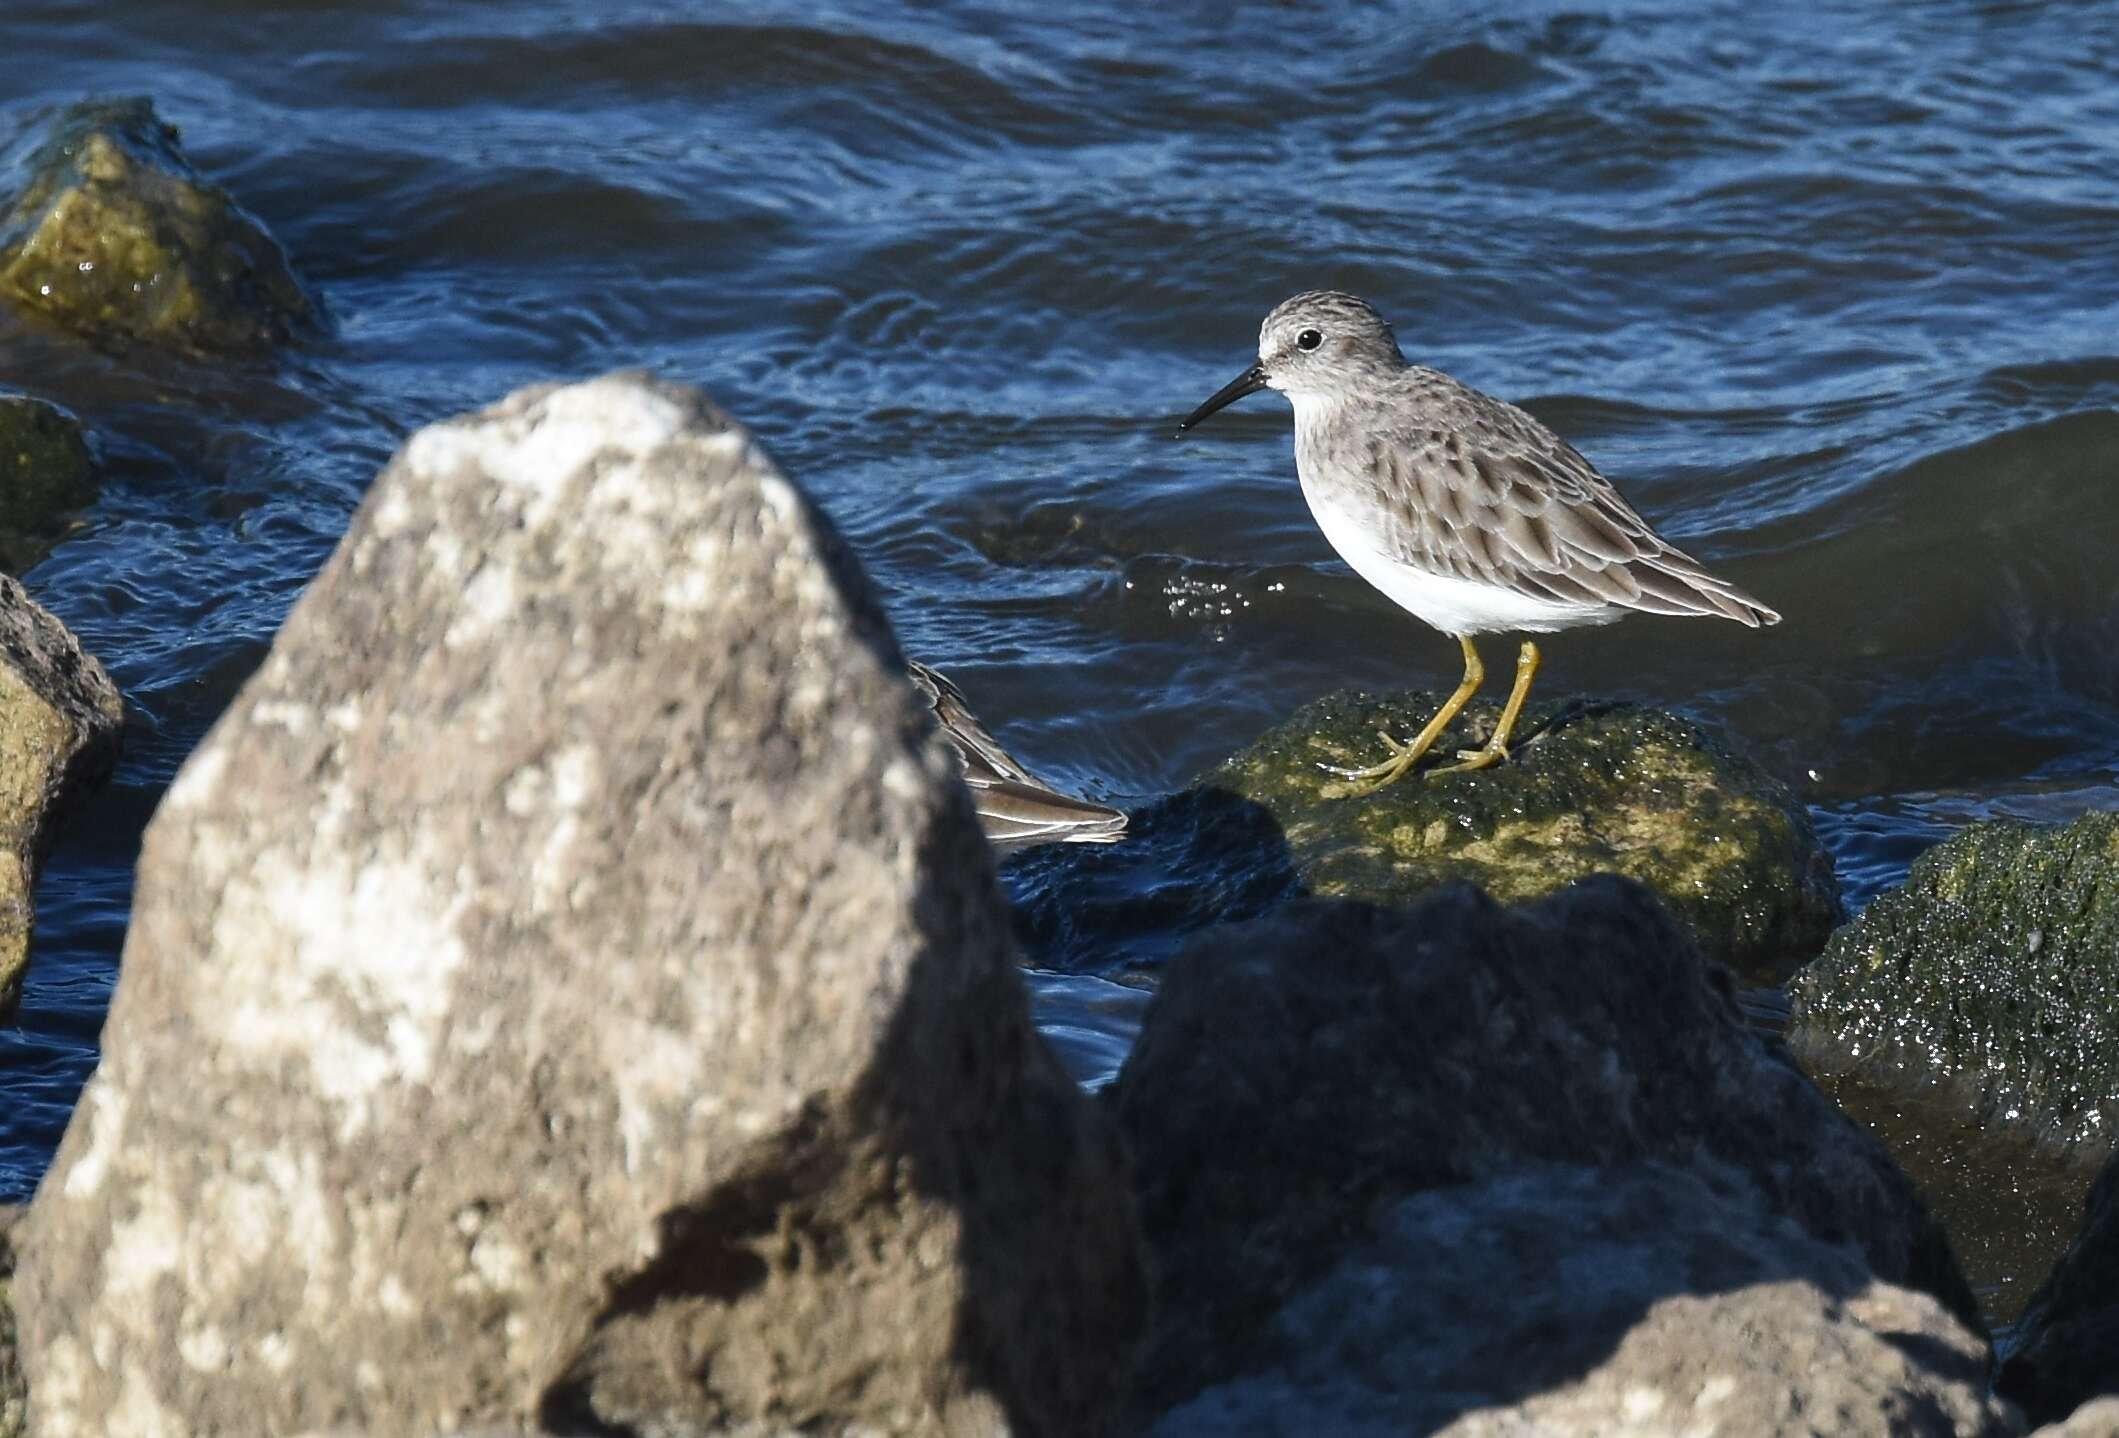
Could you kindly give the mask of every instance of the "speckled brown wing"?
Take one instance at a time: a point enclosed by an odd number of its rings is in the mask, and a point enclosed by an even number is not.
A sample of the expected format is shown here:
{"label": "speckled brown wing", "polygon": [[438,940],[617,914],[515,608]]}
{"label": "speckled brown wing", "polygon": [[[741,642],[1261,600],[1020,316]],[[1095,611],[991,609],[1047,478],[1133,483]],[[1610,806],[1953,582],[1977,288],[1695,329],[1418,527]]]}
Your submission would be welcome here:
{"label": "speckled brown wing", "polygon": [[1726,617],[1753,627],[1777,622],[1780,616],[1655,534],[1585,457],[1527,413],[1432,371],[1413,370],[1412,420],[1367,435],[1360,460],[1379,485],[1372,501],[1387,513],[1381,537],[1401,559],[1427,572],[1488,584],[1556,603],[1620,607],[1653,613]]}
{"label": "speckled brown wing", "polygon": [[993,740],[970,710],[962,692],[947,677],[918,662],[908,660],[908,676],[929,705],[945,738],[959,755],[981,824],[993,845],[1002,851],[1048,842],[1113,843],[1122,836],[1128,820],[1123,812],[1059,792],[1029,773]]}

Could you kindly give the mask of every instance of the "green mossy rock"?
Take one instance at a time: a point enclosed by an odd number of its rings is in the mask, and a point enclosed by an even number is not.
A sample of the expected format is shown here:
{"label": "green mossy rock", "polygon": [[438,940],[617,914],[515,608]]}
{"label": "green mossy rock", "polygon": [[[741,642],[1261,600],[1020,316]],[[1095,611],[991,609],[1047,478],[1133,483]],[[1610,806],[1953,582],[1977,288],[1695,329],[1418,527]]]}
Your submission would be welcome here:
{"label": "green mossy rock", "polygon": [[[1229,790],[1266,808],[1284,832],[1295,868],[1311,894],[1392,903],[1408,900],[1449,880],[1470,880],[1504,903],[1544,896],[1593,873],[1619,873],[1647,885],[1688,925],[1705,953],[1754,983],[1776,983],[1817,954],[1843,914],[1831,863],[1801,805],[1782,783],[1672,714],[1625,705],[1580,702],[1531,706],[1524,715],[1511,761],[1488,770],[1434,777],[1412,774],[1371,795],[1357,796],[1319,765],[1361,766],[1385,757],[1378,730],[1409,738],[1441,702],[1438,695],[1338,693],[1313,702],[1203,778],[1200,788]],[[1490,733],[1499,705],[1472,703],[1437,747],[1438,763]]]}
{"label": "green mossy rock", "polygon": [[1790,987],[1793,1014],[1789,1042],[1808,1067],[1825,1077],[1856,1071],[1872,1082],[1950,1086],[1979,1106],[1986,1121],[2025,1125],[2034,1136],[2093,1162],[2109,1151],[2119,1114],[2119,813],[2090,813],[2061,829],[2042,829],[2009,820],[1975,824],[1916,860],[1904,886],[1876,899]]}
{"label": "green mossy rock", "polygon": [[133,338],[194,352],[250,350],[281,342],[319,323],[318,307],[296,281],[278,244],[220,188],[201,178],[180,149],[176,129],[158,120],[148,100],[76,104],[45,120],[26,145],[27,183],[0,212],[0,289],[23,305],[85,336]]}
{"label": "green mossy rock", "polygon": [[70,527],[74,513],[96,499],[96,485],[89,450],[78,421],[54,406],[20,395],[0,394],[0,569],[17,574],[37,562]]}

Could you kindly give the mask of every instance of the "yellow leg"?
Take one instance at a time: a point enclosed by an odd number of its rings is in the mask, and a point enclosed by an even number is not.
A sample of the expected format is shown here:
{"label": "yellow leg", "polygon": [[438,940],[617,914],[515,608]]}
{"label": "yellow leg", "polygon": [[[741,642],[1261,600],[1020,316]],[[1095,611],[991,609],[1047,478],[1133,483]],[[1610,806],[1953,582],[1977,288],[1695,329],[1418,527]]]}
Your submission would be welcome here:
{"label": "yellow leg", "polygon": [[1511,692],[1489,741],[1479,749],[1459,751],[1460,763],[1435,769],[1429,776],[1483,769],[1509,758],[1508,741],[1526,700],[1528,692],[1541,660],[1539,650],[1534,642],[1525,640],[1520,648],[1516,676]]}
{"label": "yellow leg", "polygon": [[1470,638],[1459,636],[1465,663],[1464,674],[1459,686],[1409,744],[1399,745],[1386,734],[1381,736],[1393,750],[1391,758],[1362,770],[1323,766],[1339,777],[1357,782],[1359,787],[1348,790],[1342,798],[1370,794],[1399,778],[1423,757],[1480,686],[1484,678],[1483,666]]}

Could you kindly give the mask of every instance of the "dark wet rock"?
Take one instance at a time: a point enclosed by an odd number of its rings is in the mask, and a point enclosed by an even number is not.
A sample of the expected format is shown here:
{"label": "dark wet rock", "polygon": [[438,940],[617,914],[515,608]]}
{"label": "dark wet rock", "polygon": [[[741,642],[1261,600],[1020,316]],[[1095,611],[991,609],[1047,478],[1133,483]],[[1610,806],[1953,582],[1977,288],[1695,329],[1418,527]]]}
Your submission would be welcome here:
{"label": "dark wet rock", "polygon": [[27,1409],[27,1388],[19,1363],[11,1289],[15,1266],[12,1233],[25,1210],[21,1205],[0,1205],[0,1438],[21,1438],[26,1431]]}
{"label": "dark wet rock", "polygon": [[59,408],[27,396],[0,393],[0,569],[18,574],[38,561],[69,528],[75,513],[95,500],[97,490],[89,450],[79,422]]}
{"label": "dark wet rock", "polygon": [[1276,823],[1264,809],[1225,790],[1193,789],[1156,800],[1131,812],[1123,844],[1096,848],[1047,846],[1015,855],[1007,865],[1018,934],[1029,957],[1041,967],[1124,978],[1156,975],[1195,932],[1217,925],[1262,917],[1300,893],[1301,886]]}
{"label": "dark wet rock", "polygon": [[2016,1125],[2044,1142],[2093,1163],[2110,1151],[2119,1117],[2119,813],[2091,813],[2061,829],[2044,830],[2007,820],[1973,825],[1916,860],[1905,884],[1872,902],[1791,985],[1791,1044],[1807,1066],[1825,1077],[1854,1072],[1869,1084],[1943,1085],[1974,1105],[1988,1122]]}
{"label": "dark wet rock", "polygon": [[117,759],[122,727],[122,706],[117,689],[99,663],[83,651],[77,638],[55,617],[31,599],[17,580],[0,574],[0,1022],[12,1016],[30,954],[35,883],[53,832],[73,802],[107,778]]}
{"label": "dark wet rock", "polygon": [[251,350],[279,343],[318,325],[321,311],[295,278],[278,243],[221,189],[199,175],[179,146],[177,129],[161,121],[145,98],[77,104],[32,123],[9,155],[22,187],[0,212],[0,289],[17,302],[85,336],[121,336],[193,351]]}
{"label": "dark wet rock", "polygon": [[[1799,801],[1779,781],[1675,715],[1621,704],[1555,704],[1529,708],[1511,762],[1487,771],[1428,779],[1412,775],[1371,795],[1347,797],[1347,786],[1318,765],[1361,766],[1385,757],[1377,731],[1408,738],[1440,704],[1440,696],[1340,693],[1313,702],[1200,780],[1202,788],[1223,788],[1264,807],[1280,825],[1300,878],[1315,895],[1398,903],[1452,879],[1474,882],[1505,903],[1543,896],[1592,873],[1621,873],[1651,887],[1693,932],[1703,950],[1755,983],[1775,983],[1817,954],[1843,915],[1831,863]],[[1490,733],[1499,706],[1475,702],[1437,747],[1445,756]]]}
{"label": "dark wet rock", "polygon": [[1635,1162],[1602,1169],[1532,1165],[1483,1182],[1432,1190],[1379,1206],[1367,1234],[1276,1311],[1243,1375],[1208,1388],[1154,1423],[1151,1438],[1215,1438],[1229,1433],[1384,1438],[1400,1435],[1680,1438],[1706,1433],[1956,1438],[2012,1432],[1986,1391],[1987,1345],[1931,1296],[1875,1280],[1857,1255],[1775,1216],[1754,1185],[1736,1173]]}
{"label": "dark wet rock", "polygon": [[1605,876],[1510,912],[1463,885],[1402,910],[1304,900],[1263,921],[1201,934],[1170,968],[1111,1098],[1136,1157],[1136,1190],[1152,1257],[1157,1314],[1139,1381],[1139,1410],[1150,1413],[1248,1369],[1270,1315],[1368,1229],[1376,1205],[1426,1191],[1492,1180],[1528,1164],[1615,1165],[1647,1160],[1739,1175],[1756,1187],[1768,1212],[1824,1243],[1848,1245],[1882,1281],[1931,1294],[1976,1330],[1977,1309],[1940,1232],[1880,1145],[1837,1112],[1781,1051],[1746,1028],[1725,970],[1709,964],[1644,888]]}
{"label": "dark wet rock", "polygon": [[487,412],[421,431],[374,484],[336,554],[293,611],[263,665],[179,775],[149,828],[104,1054],[30,1214],[18,1310],[40,1434],[373,1431],[1099,1433],[1118,1389],[1141,1299],[1135,1232],[1112,1125],[1063,1075],[1028,1018],[988,844],[865,581],[830,529],[741,429],[692,390],[626,376],[519,394]]}
{"label": "dark wet rock", "polygon": [[1997,1390],[2019,1403],[2035,1422],[2055,1422],[2099,1396],[2119,1396],[2119,1156],[2112,1158],[2086,1198],[2083,1227],[2032,1298],[2014,1333],[2011,1352],[1997,1380]]}

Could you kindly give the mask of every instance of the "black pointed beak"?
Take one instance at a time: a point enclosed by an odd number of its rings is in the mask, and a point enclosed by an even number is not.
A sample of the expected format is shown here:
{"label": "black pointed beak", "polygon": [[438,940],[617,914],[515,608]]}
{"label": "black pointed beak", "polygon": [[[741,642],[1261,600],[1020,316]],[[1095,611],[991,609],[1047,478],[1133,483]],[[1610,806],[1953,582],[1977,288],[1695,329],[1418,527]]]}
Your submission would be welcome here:
{"label": "black pointed beak", "polygon": [[1254,364],[1198,407],[1177,426],[1176,437],[1182,437],[1186,432],[1209,416],[1239,399],[1267,387],[1267,380],[1261,366]]}

